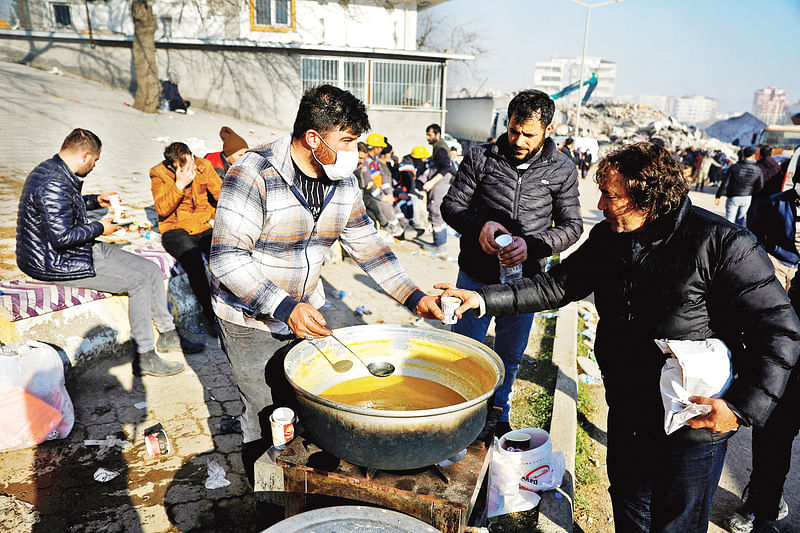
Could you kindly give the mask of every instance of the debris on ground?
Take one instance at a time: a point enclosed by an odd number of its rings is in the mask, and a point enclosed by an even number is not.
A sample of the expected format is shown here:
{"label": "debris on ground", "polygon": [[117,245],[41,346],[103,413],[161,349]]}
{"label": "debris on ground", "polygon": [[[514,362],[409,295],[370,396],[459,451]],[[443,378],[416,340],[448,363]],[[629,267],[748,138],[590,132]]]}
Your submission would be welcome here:
{"label": "debris on ground", "polygon": [[210,490],[225,487],[230,485],[230,481],[226,479],[226,473],[223,467],[218,464],[216,460],[209,459],[208,464],[208,477],[205,482],[205,488]]}
{"label": "debris on ground", "polygon": [[103,483],[110,481],[118,476],[119,476],[119,472],[110,470],[100,467],[95,472],[93,476],[96,481]]}

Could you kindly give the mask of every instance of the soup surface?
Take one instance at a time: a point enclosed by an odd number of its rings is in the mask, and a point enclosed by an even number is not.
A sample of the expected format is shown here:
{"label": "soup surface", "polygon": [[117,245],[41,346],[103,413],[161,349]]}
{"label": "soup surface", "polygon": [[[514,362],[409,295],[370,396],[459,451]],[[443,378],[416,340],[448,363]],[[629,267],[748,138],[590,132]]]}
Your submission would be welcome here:
{"label": "soup surface", "polygon": [[388,377],[382,378],[368,376],[346,381],[333,386],[324,391],[320,396],[332,401],[348,405],[375,409],[404,411],[434,409],[457,404],[466,401],[463,396],[446,386],[426,379],[395,374]]}

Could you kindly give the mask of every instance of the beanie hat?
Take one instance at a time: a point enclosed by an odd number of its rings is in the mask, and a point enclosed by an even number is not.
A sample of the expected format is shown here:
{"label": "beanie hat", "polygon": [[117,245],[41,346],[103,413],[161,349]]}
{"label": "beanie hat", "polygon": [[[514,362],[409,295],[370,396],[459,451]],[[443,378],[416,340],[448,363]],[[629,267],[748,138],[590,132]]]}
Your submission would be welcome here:
{"label": "beanie hat", "polygon": [[220,129],[219,135],[223,143],[222,152],[227,156],[231,155],[240,150],[249,148],[246,141],[240,136],[234,132],[231,128],[225,126]]}

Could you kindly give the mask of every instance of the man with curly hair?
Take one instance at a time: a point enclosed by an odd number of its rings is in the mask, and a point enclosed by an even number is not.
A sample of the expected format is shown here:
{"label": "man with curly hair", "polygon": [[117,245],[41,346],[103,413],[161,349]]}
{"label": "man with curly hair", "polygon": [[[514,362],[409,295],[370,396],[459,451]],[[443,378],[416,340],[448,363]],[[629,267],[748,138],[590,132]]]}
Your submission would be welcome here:
{"label": "man with curly hair", "polygon": [[[619,149],[600,162],[596,178],[601,194],[598,206],[606,218],[593,228],[588,239],[579,249],[550,271],[502,285],[488,285],[471,292],[444,284],[445,294],[463,298],[457,315],[471,308],[488,315],[524,313],[559,307],[594,294],[599,315],[595,351],[603,375],[608,406],[607,465],[616,531],[632,532],[706,532],[712,499],[723,467],[728,438],[742,425],[763,426],[782,395],[800,353],[800,323],[775,275],[771,263],[750,232],[710,212],[692,205],[679,163],[665,150],[651,143],[636,143]],[[691,397],[692,402],[711,406],[709,414],[691,419],[688,425],[666,436],[659,382],[665,358],[653,340],[660,339],[699,341],[712,338],[722,339],[732,351],[733,383],[721,398]]]}

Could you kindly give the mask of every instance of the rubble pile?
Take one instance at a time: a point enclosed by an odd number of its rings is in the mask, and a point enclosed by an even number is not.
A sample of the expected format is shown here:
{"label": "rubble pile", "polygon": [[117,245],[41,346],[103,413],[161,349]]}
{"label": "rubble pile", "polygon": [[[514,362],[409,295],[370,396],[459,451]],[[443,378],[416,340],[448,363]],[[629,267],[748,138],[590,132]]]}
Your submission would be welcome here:
{"label": "rubble pile", "polygon": [[[581,128],[583,136],[596,138],[600,146],[600,158],[624,144],[641,141],[649,141],[655,138],[661,138],[669,149],[675,150],[691,146],[711,150],[719,149],[735,160],[738,147],[707,136],[702,130],[683,124],[672,116],[648,106],[615,102],[582,105],[581,116]],[[559,111],[568,117],[568,126],[573,125],[576,109],[576,104],[563,106],[559,105]]]}

